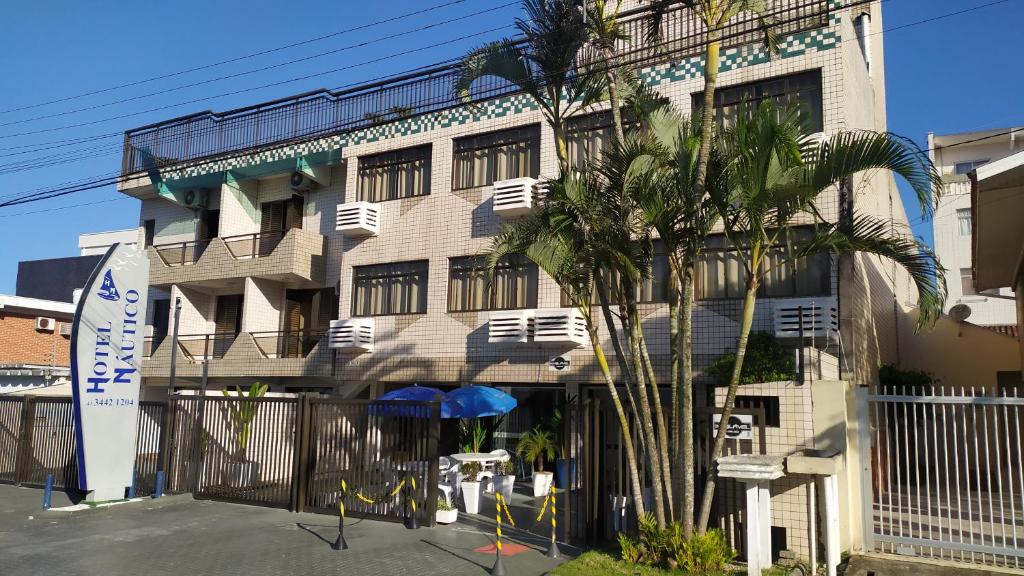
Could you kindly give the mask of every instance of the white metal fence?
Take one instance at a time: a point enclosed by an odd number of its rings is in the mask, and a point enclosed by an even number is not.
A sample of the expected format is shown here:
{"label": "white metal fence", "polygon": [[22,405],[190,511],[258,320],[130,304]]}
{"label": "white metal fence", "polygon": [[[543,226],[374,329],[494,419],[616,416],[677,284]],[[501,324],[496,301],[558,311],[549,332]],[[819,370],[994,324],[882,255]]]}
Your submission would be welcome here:
{"label": "white metal fence", "polygon": [[866,544],[875,551],[1018,568],[1024,563],[1024,465],[1021,442],[1024,419],[1024,397],[1003,395],[997,396],[975,389],[931,387],[907,387],[900,389],[887,389],[868,397],[868,410],[861,418],[871,436],[870,470],[871,520],[866,523]]}

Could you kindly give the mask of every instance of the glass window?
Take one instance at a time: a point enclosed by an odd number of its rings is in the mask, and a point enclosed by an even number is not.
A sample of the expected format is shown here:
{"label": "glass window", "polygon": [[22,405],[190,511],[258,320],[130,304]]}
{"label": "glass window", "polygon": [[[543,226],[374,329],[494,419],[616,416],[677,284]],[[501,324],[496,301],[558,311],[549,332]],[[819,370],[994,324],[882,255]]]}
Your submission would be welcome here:
{"label": "glass window", "polygon": [[[826,252],[794,260],[788,258],[789,247],[777,246],[768,251],[764,259],[764,276],[759,291],[761,297],[792,297],[830,295],[831,256]],[[717,235],[710,237],[697,268],[696,288],[697,298],[709,299],[742,298],[745,290],[746,274],[743,262],[745,256],[732,247],[724,236]],[[794,240],[799,241],[799,232]]]}
{"label": "glass window", "polygon": [[[727,126],[733,124],[743,101],[749,106],[755,106],[765,100],[771,100],[783,108],[792,104],[800,106],[806,118],[810,132],[819,132],[823,130],[822,95],[821,73],[817,70],[809,72],[734,86],[723,87],[716,90],[715,95],[716,118],[720,126]],[[698,114],[703,102],[703,92],[692,95],[693,110]]]}
{"label": "glass window", "polygon": [[540,160],[539,147],[540,129],[538,125],[506,131],[472,136],[455,140],[454,145],[453,180],[453,189],[463,189],[490,185],[496,181],[525,177],[535,177],[539,175]]}
{"label": "glass window", "polygon": [[364,316],[410,314],[421,314],[426,312],[427,299],[428,261],[396,263],[354,267],[352,316]]}
{"label": "glass window", "polygon": [[957,209],[956,214],[958,222],[959,232],[959,236],[970,236],[972,233],[972,224],[971,211],[968,207],[964,209]]}
{"label": "glass window", "polygon": [[966,296],[975,295],[977,294],[973,281],[973,277],[971,268],[961,268],[960,271],[961,285],[962,295]]}
{"label": "glass window", "polygon": [[[572,118],[567,122],[566,135],[567,150],[570,164],[580,170],[588,160],[600,159],[604,147],[611,142],[614,134],[613,121],[611,111],[606,111]],[[626,126],[633,124],[628,118],[625,110],[623,121]]]}
{"label": "glass window", "polygon": [[360,158],[358,164],[358,197],[360,201],[378,202],[430,194],[431,145],[389,152]]}
{"label": "glass window", "polygon": [[959,162],[954,165],[954,173],[958,175],[965,175],[979,167],[989,162],[989,159],[981,159],[971,161]]}
{"label": "glass window", "polygon": [[[654,257],[650,276],[642,281],[638,288],[637,303],[668,303],[669,277],[669,266],[664,244],[658,240],[654,244]],[[618,274],[611,274],[605,270],[604,277],[606,286],[618,285]],[[568,296],[563,290],[561,297],[561,306],[568,307],[573,305]],[[592,296],[592,302],[596,305],[600,304],[596,291]],[[612,302],[616,301],[612,294]]]}
{"label": "glass window", "polygon": [[538,267],[525,256],[506,256],[496,267],[492,276],[487,267],[486,257],[468,257],[454,258],[450,259],[448,293],[448,311],[466,311],[535,308],[537,303]]}

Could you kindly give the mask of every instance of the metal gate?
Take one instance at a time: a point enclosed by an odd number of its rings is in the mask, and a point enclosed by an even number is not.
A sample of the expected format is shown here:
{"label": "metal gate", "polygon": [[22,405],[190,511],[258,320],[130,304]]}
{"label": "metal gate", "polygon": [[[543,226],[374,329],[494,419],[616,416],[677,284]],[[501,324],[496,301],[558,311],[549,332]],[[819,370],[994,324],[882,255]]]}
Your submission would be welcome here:
{"label": "metal gate", "polygon": [[869,550],[1018,568],[1024,560],[1024,464],[1021,446],[1024,398],[1004,395],[994,396],[976,389],[915,388],[882,390],[881,394],[867,395],[867,409],[861,412],[861,426],[871,436],[870,473],[865,475],[865,495],[870,494],[870,519],[865,519],[865,543]]}

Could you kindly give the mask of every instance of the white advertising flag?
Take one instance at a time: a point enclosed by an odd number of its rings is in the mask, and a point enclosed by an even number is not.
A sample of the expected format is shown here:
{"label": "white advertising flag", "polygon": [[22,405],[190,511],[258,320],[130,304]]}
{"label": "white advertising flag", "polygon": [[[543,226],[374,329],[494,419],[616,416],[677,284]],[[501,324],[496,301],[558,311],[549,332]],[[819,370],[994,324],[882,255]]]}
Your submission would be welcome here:
{"label": "white advertising flag", "polygon": [[139,400],[149,274],[149,261],[143,252],[131,246],[114,244],[100,261],[83,289],[73,322],[70,352],[78,466],[79,489],[87,493],[87,501],[117,500],[125,497],[125,489],[131,485],[135,462]]}

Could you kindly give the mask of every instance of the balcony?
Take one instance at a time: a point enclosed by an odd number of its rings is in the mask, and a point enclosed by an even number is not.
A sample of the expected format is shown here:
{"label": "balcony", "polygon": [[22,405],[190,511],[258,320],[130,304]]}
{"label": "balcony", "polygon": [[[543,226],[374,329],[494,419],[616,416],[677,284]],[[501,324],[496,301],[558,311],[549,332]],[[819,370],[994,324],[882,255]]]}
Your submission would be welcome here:
{"label": "balcony", "polygon": [[802,337],[833,338],[838,337],[838,303],[835,297],[824,296],[809,298],[780,298],[772,301],[772,314],[773,330],[776,337],[781,338],[798,338]]}
{"label": "balcony", "polygon": [[375,323],[373,318],[353,318],[349,319],[330,321],[329,344],[330,348],[346,351],[353,351],[372,352],[374,348],[374,333]]}
{"label": "balcony", "polygon": [[948,175],[942,177],[944,188],[943,194],[946,196],[965,195],[969,195],[971,191],[971,185],[970,181],[966,175]]}
{"label": "balcony", "polygon": [[338,204],[336,218],[336,229],[346,236],[353,237],[376,236],[380,229],[380,212],[378,204],[362,201]]}
{"label": "balcony", "polygon": [[[146,168],[146,159],[152,157],[160,168],[205,160],[256,148],[265,148],[362,130],[381,124],[464,106],[466,100],[454,90],[454,80],[460,73],[458,63],[435,67],[340,91],[319,90],[224,112],[205,111],[126,131],[121,172],[125,175],[142,173]],[[660,33],[662,40],[658,46],[643,43],[650,13],[647,7],[622,13],[620,17],[623,37],[616,48],[620,64],[641,68],[684,59],[701,53],[706,42],[704,30],[696,16],[684,7],[674,7],[665,15]],[[829,2],[825,0],[775,0],[770,15],[777,24],[773,28],[781,37],[826,26],[829,18]],[[762,37],[756,16],[743,12],[722,27],[723,50],[760,42]],[[519,92],[516,86],[491,76],[476,82],[468,98],[476,104]],[[583,53],[581,61],[591,61],[595,56]]]}
{"label": "balcony", "polygon": [[324,260],[325,242],[323,236],[301,229],[292,229],[284,233],[257,233],[211,239],[203,242],[186,242],[156,245],[147,248],[150,264],[150,284],[155,286],[188,285],[210,289],[241,289],[246,277],[266,279],[280,282],[291,288],[309,288],[322,286],[324,282]]}

